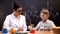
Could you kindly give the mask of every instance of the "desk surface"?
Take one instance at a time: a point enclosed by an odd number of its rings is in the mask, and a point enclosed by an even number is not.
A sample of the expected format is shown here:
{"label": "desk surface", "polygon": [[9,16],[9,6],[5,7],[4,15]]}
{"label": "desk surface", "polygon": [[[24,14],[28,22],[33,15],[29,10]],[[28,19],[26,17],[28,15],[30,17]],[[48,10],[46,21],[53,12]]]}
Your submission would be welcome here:
{"label": "desk surface", "polygon": [[[53,31],[36,31],[34,34],[54,34]],[[33,34],[34,33],[27,33],[29,34]],[[1,32],[0,30],[0,34],[3,34]]]}
{"label": "desk surface", "polygon": [[0,30],[0,34],[3,34],[1,32]]}
{"label": "desk surface", "polygon": [[[53,31],[36,31],[35,34],[54,34]],[[30,34],[29,32],[28,34]],[[32,32],[31,34],[33,34]]]}

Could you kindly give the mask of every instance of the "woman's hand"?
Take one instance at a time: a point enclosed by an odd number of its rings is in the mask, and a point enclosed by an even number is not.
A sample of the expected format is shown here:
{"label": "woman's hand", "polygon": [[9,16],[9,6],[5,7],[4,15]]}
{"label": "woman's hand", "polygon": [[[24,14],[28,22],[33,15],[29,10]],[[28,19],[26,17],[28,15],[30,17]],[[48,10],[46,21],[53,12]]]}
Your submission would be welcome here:
{"label": "woman's hand", "polygon": [[23,31],[23,27],[18,27],[18,31]]}

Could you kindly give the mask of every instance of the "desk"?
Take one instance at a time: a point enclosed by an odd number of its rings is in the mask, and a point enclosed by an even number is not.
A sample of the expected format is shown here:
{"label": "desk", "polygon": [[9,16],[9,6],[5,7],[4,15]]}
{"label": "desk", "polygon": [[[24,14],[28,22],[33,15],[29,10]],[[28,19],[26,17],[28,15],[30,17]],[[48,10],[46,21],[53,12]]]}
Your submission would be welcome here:
{"label": "desk", "polygon": [[1,30],[0,33],[1,34],[2,34]]}
{"label": "desk", "polygon": [[[37,31],[34,33],[29,33],[28,31],[28,34],[54,34],[53,31]],[[1,32],[0,30],[0,34],[3,34]]]}
{"label": "desk", "polygon": [[[36,31],[34,34],[54,34],[53,31]],[[34,33],[27,33],[29,34],[33,34]]]}

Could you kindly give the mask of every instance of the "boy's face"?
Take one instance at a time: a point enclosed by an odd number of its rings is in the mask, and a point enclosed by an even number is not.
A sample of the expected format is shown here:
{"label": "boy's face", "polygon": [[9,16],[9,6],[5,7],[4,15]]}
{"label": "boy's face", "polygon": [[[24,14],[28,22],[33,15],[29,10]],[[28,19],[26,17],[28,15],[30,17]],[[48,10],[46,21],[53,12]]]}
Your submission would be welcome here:
{"label": "boy's face", "polygon": [[40,13],[40,18],[43,20],[47,20],[48,19],[48,15],[44,14],[45,13]]}

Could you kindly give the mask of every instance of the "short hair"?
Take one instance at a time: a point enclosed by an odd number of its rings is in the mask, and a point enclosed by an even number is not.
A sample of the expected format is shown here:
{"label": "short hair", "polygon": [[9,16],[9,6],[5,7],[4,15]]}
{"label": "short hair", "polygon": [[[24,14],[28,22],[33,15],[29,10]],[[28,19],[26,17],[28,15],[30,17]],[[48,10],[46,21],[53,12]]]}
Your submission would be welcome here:
{"label": "short hair", "polygon": [[43,9],[39,12],[47,15],[50,15],[49,10],[47,9]]}
{"label": "short hair", "polygon": [[16,10],[21,7],[22,7],[22,4],[14,3],[13,5],[13,9]]}

